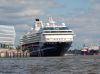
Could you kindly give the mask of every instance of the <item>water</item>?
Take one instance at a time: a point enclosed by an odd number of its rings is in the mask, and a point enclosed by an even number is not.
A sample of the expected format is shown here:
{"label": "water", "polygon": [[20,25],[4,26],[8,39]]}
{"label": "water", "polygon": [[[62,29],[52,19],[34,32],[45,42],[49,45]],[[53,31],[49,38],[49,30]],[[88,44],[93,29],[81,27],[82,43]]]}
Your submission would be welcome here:
{"label": "water", "polygon": [[0,58],[0,74],[100,74],[100,56],[66,56],[64,57],[41,57],[25,58]]}

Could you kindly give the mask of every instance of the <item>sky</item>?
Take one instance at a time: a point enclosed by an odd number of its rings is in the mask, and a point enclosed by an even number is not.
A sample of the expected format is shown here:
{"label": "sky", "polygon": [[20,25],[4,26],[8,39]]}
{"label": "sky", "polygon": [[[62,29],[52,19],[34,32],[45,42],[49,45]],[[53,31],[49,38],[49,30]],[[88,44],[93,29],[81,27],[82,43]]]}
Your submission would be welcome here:
{"label": "sky", "polygon": [[14,25],[16,32],[16,36],[15,45],[17,45],[19,44],[19,40],[21,36],[29,31],[34,24],[34,22],[35,18],[39,18],[44,21],[46,21],[50,15],[51,16],[52,16],[55,21],[58,22],[63,22],[67,24],[69,28],[73,30],[76,36],[75,35],[74,40],[72,46],[72,47],[77,48],[83,47],[81,46],[84,44],[93,44],[100,45],[100,7],[100,0],[0,0],[0,25]]}

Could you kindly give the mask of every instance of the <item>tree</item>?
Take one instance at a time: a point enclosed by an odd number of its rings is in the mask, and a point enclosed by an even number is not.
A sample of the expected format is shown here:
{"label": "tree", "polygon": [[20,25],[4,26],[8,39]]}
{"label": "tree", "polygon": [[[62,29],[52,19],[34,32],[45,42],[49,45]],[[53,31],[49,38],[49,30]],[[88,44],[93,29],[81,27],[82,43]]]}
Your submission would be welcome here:
{"label": "tree", "polygon": [[20,50],[21,48],[18,44],[16,48],[18,50]]}

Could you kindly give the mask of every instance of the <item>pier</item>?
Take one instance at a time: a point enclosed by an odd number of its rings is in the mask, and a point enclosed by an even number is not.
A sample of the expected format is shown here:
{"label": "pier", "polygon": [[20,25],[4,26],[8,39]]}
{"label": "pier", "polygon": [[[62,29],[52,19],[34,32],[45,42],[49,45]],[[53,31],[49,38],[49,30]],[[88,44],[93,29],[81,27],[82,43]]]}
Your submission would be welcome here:
{"label": "pier", "polygon": [[18,50],[20,51],[13,49],[0,49],[0,58],[5,57],[5,58],[8,57],[6,58],[19,57],[30,57],[30,53],[28,51],[24,51]]}

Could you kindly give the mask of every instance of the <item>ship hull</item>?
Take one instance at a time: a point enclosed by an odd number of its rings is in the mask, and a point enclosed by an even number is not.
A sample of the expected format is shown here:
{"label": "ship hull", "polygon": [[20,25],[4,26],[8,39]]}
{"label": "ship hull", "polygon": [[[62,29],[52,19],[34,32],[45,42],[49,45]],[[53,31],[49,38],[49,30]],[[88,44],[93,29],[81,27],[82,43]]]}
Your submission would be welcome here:
{"label": "ship hull", "polygon": [[[44,43],[33,43],[26,45],[24,45],[24,50],[29,50],[30,54],[31,57],[35,57],[40,56],[38,57],[43,56],[63,56],[70,47],[72,43],[73,42],[48,42]],[[26,47],[25,48],[25,46],[26,46]],[[26,48],[27,47],[29,48]]]}

